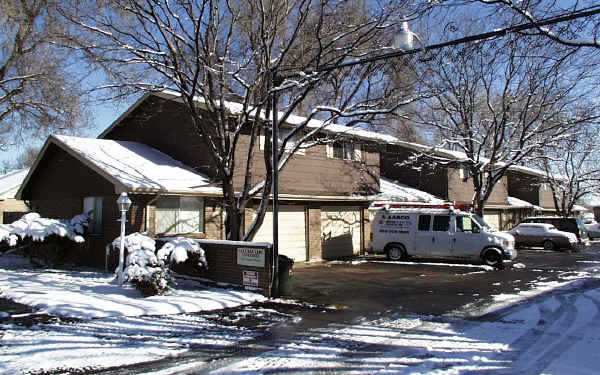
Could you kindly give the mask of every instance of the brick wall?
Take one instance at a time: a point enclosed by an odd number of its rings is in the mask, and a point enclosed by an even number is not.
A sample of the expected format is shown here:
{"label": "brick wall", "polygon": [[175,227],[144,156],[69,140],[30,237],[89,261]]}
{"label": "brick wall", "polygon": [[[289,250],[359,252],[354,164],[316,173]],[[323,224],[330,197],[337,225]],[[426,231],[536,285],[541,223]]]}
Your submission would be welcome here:
{"label": "brick wall", "polygon": [[[238,286],[243,286],[243,271],[255,271],[258,275],[258,290],[266,296],[272,296],[272,290],[271,286],[272,278],[272,248],[261,246],[251,242],[199,240],[200,245],[205,251],[208,269],[198,265],[197,259],[191,257],[184,263],[172,266],[176,272],[187,275],[209,279],[218,282],[232,284]],[[264,267],[242,265],[238,264],[238,249],[241,248],[263,249],[265,253],[264,260]]]}

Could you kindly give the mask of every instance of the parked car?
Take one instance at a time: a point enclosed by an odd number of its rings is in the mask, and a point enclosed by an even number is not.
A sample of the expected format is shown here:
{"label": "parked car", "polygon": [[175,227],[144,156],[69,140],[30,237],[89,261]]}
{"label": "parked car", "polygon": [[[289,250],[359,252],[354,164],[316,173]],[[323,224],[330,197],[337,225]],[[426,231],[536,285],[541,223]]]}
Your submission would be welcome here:
{"label": "parked car", "polygon": [[579,242],[585,242],[588,238],[587,230],[581,219],[573,217],[563,217],[541,216],[536,217],[529,217],[521,221],[523,223],[542,223],[551,224],[560,231],[569,232],[575,234]]}
{"label": "parked car", "polygon": [[558,230],[558,229],[551,224],[539,223],[521,223],[507,231],[515,237],[515,247],[527,247],[542,246],[546,250],[573,249],[579,246],[579,242],[575,234]]}
{"label": "parked car", "polygon": [[460,259],[474,261],[481,261],[485,264],[501,268],[504,260],[512,260],[516,258],[517,254],[514,248],[514,237],[506,232],[498,232],[486,225],[483,220],[475,215],[455,209],[450,205],[436,205],[406,208],[396,207],[392,204],[382,207],[375,203],[370,208],[377,211],[372,224],[369,251],[376,253],[386,253],[390,260],[398,260],[413,256],[425,258]]}
{"label": "parked car", "polygon": [[586,224],[585,227],[587,231],[588,235],[588,238],[591,240],[595,238],[600,238],[600,224],[596,222],[595,222],[591,224]]}

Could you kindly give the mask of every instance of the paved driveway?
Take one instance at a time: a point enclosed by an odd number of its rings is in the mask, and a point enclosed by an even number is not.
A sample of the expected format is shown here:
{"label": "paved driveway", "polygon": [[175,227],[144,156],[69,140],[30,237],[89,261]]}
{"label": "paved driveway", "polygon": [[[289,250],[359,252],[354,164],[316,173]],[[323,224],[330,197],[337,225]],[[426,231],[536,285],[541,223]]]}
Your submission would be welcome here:
{"label": "paved driveway", "polygon": [[482,266],[471,264],[424,261],[406,262],[388,262],[384,257],[376,256],[366,257],[358,261],[299,264],[294,266],[294,298],[304,301],[327,305],[335,305],[344,309],[349,315],[376,314],[384,314],[388,312],[440,315],[458,311],[467,305],[473,310],[491,300],[493,295],[512,294],[529,290],[534,283],[568,280],[579,272],[594,269],[600,269],[600,242],[596,242],[587,247],[585,251],[576,253],[552,252],[534,249],[520,250],[518,257],[514,263],[523,264],[525,268],[508,267],[504,270],[490,270]]}

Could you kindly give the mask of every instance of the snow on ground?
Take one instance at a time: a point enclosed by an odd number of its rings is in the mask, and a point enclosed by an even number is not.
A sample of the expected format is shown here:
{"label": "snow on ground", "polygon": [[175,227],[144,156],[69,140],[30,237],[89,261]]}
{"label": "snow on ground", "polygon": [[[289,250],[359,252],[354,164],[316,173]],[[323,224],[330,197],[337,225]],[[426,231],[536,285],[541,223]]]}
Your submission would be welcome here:
{"label": "snow on ground", "polygon": [[581,280],[560,288],[544,298],[531,303],[520,304],[497,316],[491,321],[433,317],[395,318],[384,318],[373,321],[365,321],[349,326],[330,325],[326,328],[305,333],[303,337],[264,354],[259,357],[240,361],[212,372],[212,374],[242,374],[285,373],[299,371],[307,373],[320,372],[351,374],[476,374],[481,373],[510,374],[596,374],[600,366],[598,347],[600,340],[600,289],[586,289],[583,293],[578,289],[584,285]]}
{"label": "snow on ground", "polygon": [[[600,289],[594,289],[599,284],[591,272],[565,272],[560,283],[541,280],[531,285],[532,294],[518,292],[510,296],[500,296],[486,310],[496,314],[490,319],[463,319],[455,317],[407,316],[387,316],[374,320],[362,319],[346,325],[334,324],[298,333],[299,337],[289,337],[275,349],[250,358],[232,362],[213,372],[219,374],[260,374],[264,373],[313,372],[388,374],[455,374],[462,373],[595,374],[600,366],[598,347],[600,340]],[[30,269],[24,259],[11,256],[0,256],[0,281],[1,296],[15,298],[48,311],[85,319],[71,322],[53,322],[26,327],[6,323],[0,326],[0,374],[14,374],[41,371],[67,372],[71,369],[88,370],[145,362],[179,355],[190,350],[224,351],[257,338],[260,333],[241,322],[245,319],[279,315],[278,319],[288,321],[290,317],[269,309],[251,307],[223,316],[218,313],[192,314],[196,309],[213,308],[214,300],[223,307],[246,303],[264,298],[251,293],[202,288],[198,285],[187,284],[170,296],[143,298],[133,289],[125,290],[110,281],[114,276],[92,272]],[[197,362],[180,365],[180,370],[207,369],[200,357]],[[182,314],[168,315],[174,311],[188,311]],[[509,309],[497,310],[507,305],[511,301]],[[161,370],[161,374],[173,373]]]}
{"label": "snow on ground", "polygon": [[[252,332],[228,325],[221,327],[207,316],[196,316],[191,313],[250,304],[255,301],[263,301],[266,297],[251,292],[209,288],[192,281],[181,281],[171,295],[143,298],[135,288],[125,288],[114,281],[114,275],[96,272],[38,269],[30,268],[28,260],[12,255],[3,255],[0,260],[0,296],[37,308],[36,312],[84,320],[70,323],[60,322],[34,326],[29,328],[6,324],[0,326],[0,374],[23,373],[43,369],[96,368],[121,365],[154,360],[177,354],[199,345],[230,346],[255,337]],[[8,318],[8,314],[3,314],[2,318]]]}
{"label": "snow on ground", "polygon": [[[242,305],[265,300],[264,296],[252,292],[207,288],[194,281],[180,281],[178,286],[168,295],[143,298],[140,292],[132,286],[122,285],[114,280],[114,274],[106,274],[95,271],[75,271],[36,269],[28,267],[15,270],[7,269],[0,274],[0,296],[38,309],[49,314],[67,317],[85,319],[122,316],[163,315],[213,310]],[[14,256],[9,259],[0,258],[0,268],[5,261],[15,262]]]}

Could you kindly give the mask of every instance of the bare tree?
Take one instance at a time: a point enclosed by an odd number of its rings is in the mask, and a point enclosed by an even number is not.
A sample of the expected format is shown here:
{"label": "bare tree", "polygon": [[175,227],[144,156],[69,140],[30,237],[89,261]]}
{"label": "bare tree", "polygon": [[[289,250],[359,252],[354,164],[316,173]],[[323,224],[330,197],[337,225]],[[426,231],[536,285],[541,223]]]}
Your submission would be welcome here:
{"label": "bare tree", "polygon": [[544,170],[547,176],[547,182],[551,191],[556,212],[561,216],[567,217],[572,215],[574,205],[580,203],[583,198],[596,192],[600,177],[600,157],[597,151],[600,145],[600,137],[598,133],[598,127],[593,123],[579,128],[571,137],[562,140],[553,147],[539,150],[538,167]]}
{"label": "bare tree", "polygon": [[[341,69],[335,69],[337,63],[381,52],[383,36],[394,28],[401,14],[408,16],[419,10],[410,8],[408,1],[363,2],[291,0],[176,0],[168,1],[106,0],[97,2],[87,10],[79,8],[62,14],[85,31],[94,34],[94,43],[80,46],[80,51],[105,68],[114,82],[106,88],[115,89],[118,94],[141,90],[158,91],[167,89],[174,90],[181,96],[198,135],[203,141],[210,155],[216,168],[215,178],[221,182],[226,213],[226,230],[228,239],[250,239],[262,222],[267,205],[271,186],[270,143],[264,143],[264,181],[251,185],[250,171],[260,135],[271,138],[272,99],[277,97],[282,110],[278,120],[285,123],[292,113],[301,110],[307,116],[281,139],[279,169],[283,168],[297,149],[328,141],[317,136],[329,124],[335,121],[352,126],[373,120],[415,99],[398,94],[403,90],[379,79],[383,64],[373,63]],[[245,234],[241,224],[245,209],[253,198],[260,201],[258,214]],[[242,133],[251,135],[245,150],[247,156],[241,163],[235,159]],[[323,126],[316,128],[306,127],[313,118],[323,120]],[[243,185],[237,190],[233,182],[234,175],[243,177]],[[234,112],[226,102],[233,99],[240,104]],[[386,106],[385,99],[390,97],[404,98]],[[360,12],[351,10],[352,6],[361,6]]]}
{"label": "bare tree", "polygon": [[[597,1],[591,0],[562,1],[554,0],[529,0],[525,1],[505,0],[475,0],[476,3],[494,6],[494,11],[507,11],[515,15],[516,20],[534,23],[544,18],[555,15],[566,15],[597,10],[600,8]],[[571,47],[587,47],[600,48],[600,14],[596,13],[583,18],[554,25],[552,27],[546,26],[540,26],[524,34],[528,35],[536,34],[544,36],[560,44]]]}
{"label": "bare tree", "polygon": [[77,74],[72,66],[73,60],[72,50],[67,49],[68,31],[58,19],[57,8],[66,2],[50,0],[35,1],[31,0],[5,0],[0,3],[0,149],[5,149],[8,145],[24,143],[30,141],[29,137],[44,137],[50,132],[75,132],[85,124],[85,112],[82,100],[84,96],[78,82]]}
{"label": "bare tree", "polygon": [[433,58],[429,63],[418,66],[422,83],[435,92],[434,98],[424,101],[420,110],[413,119],[418,124],[430,127],[438,140],[436,146],[461,151],[461,163],[468,171],[473,184],[473,205],[476,212],[481,215],[494,187],[503,177],[508,168],[514,165],[530,165],[535,158],[539,149],[551,147],[562,139],[571,135],[577,126],[597,117],[598,113],[596,105],[587,106],[581,105],[591,86],[586,86],[586,70],[576,68],[574,51],[551,47],[540,37],[522,38],[514,36],[447,49]]}

